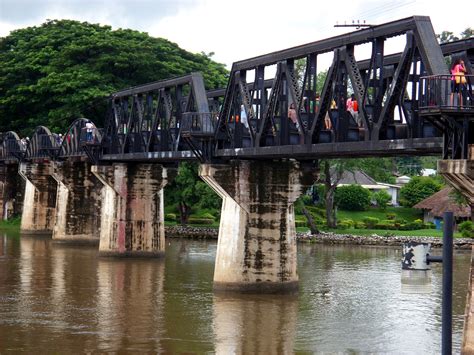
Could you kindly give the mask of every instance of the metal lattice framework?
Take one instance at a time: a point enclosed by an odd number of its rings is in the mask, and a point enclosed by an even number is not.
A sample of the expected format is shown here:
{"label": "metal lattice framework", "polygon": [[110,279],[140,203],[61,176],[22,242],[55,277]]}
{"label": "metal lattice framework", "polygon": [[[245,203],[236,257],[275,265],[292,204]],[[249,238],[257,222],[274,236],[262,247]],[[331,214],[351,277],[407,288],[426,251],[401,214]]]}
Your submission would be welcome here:
{"label": "metal lattice framework", "polygon": [[38,126],[32,136],[27,145],[26,153],[23,159],[30,160],[34,159],[43,158],[48,159],[54,156],[53,152],[57,150],[58,145],[57,136],[56,134],[53,135],[47,127],[42,126]]}
{"label": "metal lattice framework", "polygon": [[[198,159],[202,162],[239,158],[252,159],[294,158],[305,159],[340,157],[439,154],[446,158],[466,158],[468,145],[473,143],[473,116],[465,107],[433,108],[432,95],[447,98],[451,96],[448,69],[444,56],[464,59],[468,74],[473,74],[474,38],[438,45],[429,17],[416,16],[233,63],[227,88],[206,91],[201,74],[197,73],[130,88],[112,94],[104,131],[93,126],[87,132],[85,119],[78,119],[69,127],[62,141],[45,127],[39,126],[28,145],[13,132],[2,134],[0,160],[18,160],[50,157],[56,159],[87,155],[94,164],[104,161],[149,161],[172,162],[185,159]],[[352,91],[359,105],[359,124],[346,109],[346,100]],[[403,53],[385,55],[387,41],[395,37],[404,44]],[[358,61],[356,57],[361,46],[369,51],[368,59]],[[288,119],[288,107],[294,103],[297,125]],[[317,72],[327,72],[324,84],[318,87]],[[330,65],[321,66],[321,55],[332,56]],[[466,99],[472,107],[472,86]],[[432,84],[434,79],[444,78],[444,84]]]}
{"label": "metal lattice framework", "polygon": [[0,160],[4,161],[15,160],[21,160],[26,153],[26,141],[22,142],[19,137],[17,133],[12,131],[8,131],[2,135],[2,138],[0,146]]}
{"label": "metal lattice framework", "polygon": [[[145,154],[146,159],[158,159],[169,160],[194,157],[193,152],[201,158],[204,145],[202,137],[212,137],[214,130],[214,125],[210,112],[203,79],[200,73],[193,73],[186,76],[157,82],[121,91],[113,94],[111,98],[111,106],[105,127],[104,139],[102,145],[104,159],[128,159],[130,154],[141,153]],[[192,131],[196,132],[195,136],[191,136]],[[196,138],[197,134],[201,139]]]}
{"label": "metal lattice framework", "polygon": [[[293,156],[323,155],[332,151],[337,155],[354,154],[354,149],[366,147],[367,154],[373,154],[376,141],[381,150],[386,150],[388,146],[383,140],[400,140],[420,138],[419,143],[423,146],[423,137],[431,137],[436,134],[432,125],[420,119],[417,113],[416,101],[419,77],[423,74],[447,74],[448,70],[443,55],[428,17],[412,17],[382,25],[234,63],[219,116],[219,124],[215,137],[217,141],[217,157],[248,156],[275,157],[275,149],[261,149],[279,146],[279,154]],[[388,69],[384,53],[385,40],[396,36],[405,36],[405,49],[401,54],[390,57],[391,70]],[[323,88],[316,88],[318,55],[333,52],[333,61],[328,70]],[[345,108],[350,85],[358,102],[362,128],[358,127]],[[357,62],[354,54],[356,47],[368,43],[372,45],[370,59],[362,64]],[[287,116],[289,104],[295,103],[299,129],[292,125]],[[264,86],[266,70],[274,70],[273,84],[270,90]],[[236,118],[243,108],[250,124],[247,130]],[[305,65],[303,76],[298,76],[294,64],[301,59]],[[325,131],[323,122],[328,114],[333,129]],[[334,143],[331,148],[314,146],[321,143]],[[394,113],[397,106],[400,111],[396,121]],[[295,149],[292,145],[306,146],[306,149]],[[334,99],[337,109],[331,109],[331,104]],[[320,101],[316,99],[316,92],[320,92]],[[254,81],[250,90],[247,81]],[[354,144],[363,141],[371,144]],[[414,154],[413,150],[408,149],[407,153]],[[412,144],[409,148],[417,148]]]}
{"label": "metal lattice framework", "polygon": [[[74,121],[68,128],[61,141],[58,147],[58,157],[63,159],[68,157],[77,156],[86,156],[86,151],[83,142],[88,141],[86,124],[91,121],[86,118],[79,118]],[[99,132],[95,125],[91,122],[93,127],[91,130],[91,136],[90,143],[98,143],[102,140]]]}

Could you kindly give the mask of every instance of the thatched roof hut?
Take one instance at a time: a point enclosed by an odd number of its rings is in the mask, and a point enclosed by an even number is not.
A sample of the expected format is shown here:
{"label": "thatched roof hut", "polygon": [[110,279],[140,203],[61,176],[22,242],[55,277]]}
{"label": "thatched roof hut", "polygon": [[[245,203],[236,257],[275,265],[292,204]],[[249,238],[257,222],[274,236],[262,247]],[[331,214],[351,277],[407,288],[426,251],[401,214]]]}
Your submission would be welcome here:
{"label": "thatched roof hut", "polygon": [[425,199],[412,207],[419,209],[422,209],[430,213],[431,217],[437,217],[441,218],[446,211],[452,211],[455,218],[471,218],[471,210],[470,206],[466,205],[462,205],[458,204],[450,194],[454,190],[450,187],[445,187],[445,188]]}

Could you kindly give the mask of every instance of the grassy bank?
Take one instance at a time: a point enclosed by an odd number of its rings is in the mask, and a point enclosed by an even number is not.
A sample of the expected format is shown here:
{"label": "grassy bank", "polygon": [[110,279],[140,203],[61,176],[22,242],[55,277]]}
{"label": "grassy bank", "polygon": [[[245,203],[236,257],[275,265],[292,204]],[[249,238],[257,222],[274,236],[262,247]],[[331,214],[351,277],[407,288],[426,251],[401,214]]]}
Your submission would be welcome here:
{"label": "grassy bank", "polygon": [[[375,234],[381,236],[389,235],[394,236],[403,236],[426,237],[442,237],[443,233],[441,230],[430,229],[410,230],[388,230],[366,229],[350,229],[328,229],[324,231],[340,234],[347,234],[365,236],[369,236]],[[462,238],[461,233],[455,231],[454,236],[456,238]]]}
{"label": "grassy bank", "polygon": [[9,231],[19,231],[21,223],[21,219],[20,217],[16,217],[9,220],[4,220],[0,221],[0,230]]}

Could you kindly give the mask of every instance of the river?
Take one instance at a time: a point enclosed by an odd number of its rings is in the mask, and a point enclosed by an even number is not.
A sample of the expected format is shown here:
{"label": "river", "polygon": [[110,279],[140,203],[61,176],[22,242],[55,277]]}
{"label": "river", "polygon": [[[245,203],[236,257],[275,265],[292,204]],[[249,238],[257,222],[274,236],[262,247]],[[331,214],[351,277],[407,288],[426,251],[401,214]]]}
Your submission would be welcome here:
{"label": "river", "polygon": [[[46,238],[28,237],[1,233],[0,238],[0,353],[25,351],[31,353],[128,352],[250,354],[340,352],[350,354],[364,353],[433,354],[441,352],[441,264],[434,265],[430,281],[416,290],[424,293],[413,293],[401,283],[401,248],[348,246],[325,246],[317,244],[298,244],[298,268],[300,279],[300,293],[294,296],[245,295],[217,295],[212,292],[212,279],[217,242],[180,239],[167,239],[166,257],[160,260],[99,258],[96,248],[61,245]],[[462,334],[464,308],[467,289],[470,253],[455,254],[453,347],[459,352]]]}

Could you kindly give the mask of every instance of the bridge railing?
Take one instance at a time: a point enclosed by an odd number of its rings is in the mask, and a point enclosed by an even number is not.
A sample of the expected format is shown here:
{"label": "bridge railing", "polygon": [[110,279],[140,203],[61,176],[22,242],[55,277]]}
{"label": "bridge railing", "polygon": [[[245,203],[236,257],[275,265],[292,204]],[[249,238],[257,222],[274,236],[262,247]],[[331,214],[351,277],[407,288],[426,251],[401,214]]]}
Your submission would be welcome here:
{"label": "bridge railing", "polygon": [[102,141],[102,129],[96,128],[97,127],[89,128],[85,127],[81,129],[81,133],[80,138],[81,145],[100,145]]}
{"label": "bridge railing", "polygon": [[419,103],[419,109],[422,110],[444,109],[451,110],[462,110],[464,113],[466,109],[474,111],[473,86],[474,86],[474,75],[434,75],[422,77],[420,83],[421,87],[421,95]]}
{"label": "bridge railing", "polygon": [[210,137],[214,135],[217,118],[218,117],[209,112],[203,113],[191,112],[183,113],[181,121],[181,135],[183,138],[196,137],[196,138],[203,137]]}
{"label": "bridge railing", "polygon": [[3,143],[3,147],[2,158],[6,160],[14,159],[18,159],[20,160],[25,156],[27,148],[29,141],[28,141],[24,139],[23,140],[17,139],[6,139]]}

